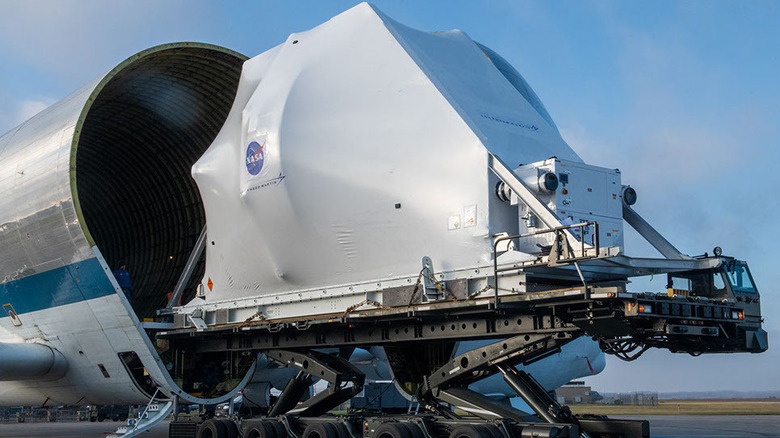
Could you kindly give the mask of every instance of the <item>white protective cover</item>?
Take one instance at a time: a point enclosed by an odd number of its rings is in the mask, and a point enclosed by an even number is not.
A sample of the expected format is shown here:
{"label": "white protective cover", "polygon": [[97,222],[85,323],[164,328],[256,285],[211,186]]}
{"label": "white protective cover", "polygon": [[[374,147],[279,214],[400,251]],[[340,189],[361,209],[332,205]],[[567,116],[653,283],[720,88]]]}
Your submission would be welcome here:
{"label": "white protective cover", "polygon": [[423,255],[432,257],[438,271],[481,265],[491,262],[492,234],[508,230],[490,230],[489,208],[494,192],[487,163],[488,151],[513,164],[534,162],[553,157],[582,161],[485,56],[476,44],[463,32],[428,33],[410,29],[390,19],[365,2],[306,32],[291,35],[284,43],[246,62],[234,107],[218,137],[192,170],[204,200],[208,229],[206,273],[203,280],[207,303],[412,275],[419,273]]}

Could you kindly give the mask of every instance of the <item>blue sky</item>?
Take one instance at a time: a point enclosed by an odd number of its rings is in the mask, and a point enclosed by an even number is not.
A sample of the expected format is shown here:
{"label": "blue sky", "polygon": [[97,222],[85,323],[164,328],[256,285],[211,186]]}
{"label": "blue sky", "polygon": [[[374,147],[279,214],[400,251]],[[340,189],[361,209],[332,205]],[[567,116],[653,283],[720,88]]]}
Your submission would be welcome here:
{"label": "blue sky", "polygon": [[[567,141],[590,164],[622,169],[624,183],[630,183],[640,193],[636,209],[684,252],[698,255],[720,244],[726,253],[749,261],[762,294],[762,305],[770,338],[770,351],[761,355],[726,355],[694,357],[653,350],[629,365],[609,357],[606,371],[588,380],[599,391],[640,390],[676,391],[735,390],[780,390],[780,354],[772,341],[780,341],[780,299],[775,289],[780,282],[780,201],[776,167],[780,164],[780,88],[776,83],[780,74],[780,3],[765,1],[737,2],[716,1],[654,2],[379,1],[374,4],[394,19],[413,27],[429,31],[457,28],[503,55],[519,70],[539,95]],[[284,41],[289,33],[310,29],[356,3],[341,1],[232,1],[0,1],[0,133],[7,130],[105,72],[130,55],[159,43],[188,40],[214,43],[254,56]],[[626,241],[629,255],[657,255],[632,234]],[[632,288],[663,288],[664,278],[636,282]]]}

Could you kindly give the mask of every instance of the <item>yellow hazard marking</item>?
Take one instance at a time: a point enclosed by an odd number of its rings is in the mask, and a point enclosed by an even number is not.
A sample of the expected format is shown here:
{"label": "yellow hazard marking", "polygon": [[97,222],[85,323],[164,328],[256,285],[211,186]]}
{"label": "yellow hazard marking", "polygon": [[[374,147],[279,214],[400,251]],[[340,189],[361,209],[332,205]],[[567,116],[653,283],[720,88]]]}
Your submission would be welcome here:
{"label": "yellow hazard marking", "polygon": [[16,327],[19,327],[23,325],[18,315],[15,311],[13,307],[10,303],[7,303],[2,306],[5,311],[11,320],[13,325]]}

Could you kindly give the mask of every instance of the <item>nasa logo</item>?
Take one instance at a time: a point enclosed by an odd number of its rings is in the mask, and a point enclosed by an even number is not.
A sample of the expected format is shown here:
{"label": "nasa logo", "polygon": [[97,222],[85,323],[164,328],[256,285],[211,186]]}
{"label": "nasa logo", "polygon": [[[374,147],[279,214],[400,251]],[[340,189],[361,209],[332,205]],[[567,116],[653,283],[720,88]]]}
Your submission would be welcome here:
{"label": "nasa logo", "polygon": [[246,167],[248,172],[252,175],[258,175],[262,169],[264,161],[264,151],[265,141],[261,146],[258,142],[254,141],[248,145],[246,153]]}

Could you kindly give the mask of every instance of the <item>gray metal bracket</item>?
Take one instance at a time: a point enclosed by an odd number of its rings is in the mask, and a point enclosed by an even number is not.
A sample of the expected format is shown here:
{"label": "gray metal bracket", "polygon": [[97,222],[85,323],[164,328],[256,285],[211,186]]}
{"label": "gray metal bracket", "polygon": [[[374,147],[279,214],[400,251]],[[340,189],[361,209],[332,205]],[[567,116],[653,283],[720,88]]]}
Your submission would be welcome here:
{"label": "gray metal bracket", "polygon": [[686,260],[692,260],[692,258],[683,254],[678,250],[635,211],[627,204],[623,203],[623,217],[626,221],[632,227],[667,259]]}
{"label": "gray metal bracket", "polygon": [[[285,350],[273,350],[265,352],[269,358],[283,365],[298,368],[300,371],[296,377],[290,381],[269,413],[270,416],[286,414],[306,416],[318,416],[324,414],[357,394],[362,390],[365,377],[363,373],[342,357],[311,350],[304,352],[297,352]],[[302,403],[297,403],[305,391],[313,382],[315,377],[329,382],[327,388]]]}
{"label": "gray metal bracket", "polygon": [[424,296],[423,294],[424,301],[433,301],[441,299],[445,297],[445,295],[442,291],[442,287],[441,282],[437,282],[435,275],[436,275],[431,257],[425,256],[422,259],[422,270],[421,272],[422,282],[424,286]]}
{"label": "gray metal bracket", "polygon": [[166,305],[166,309],[170,309],[177,305],[187,284],[204,249],[207,235],[207,228],[204,226],[189,257],[184,269],[175,287],[170,299]]}

